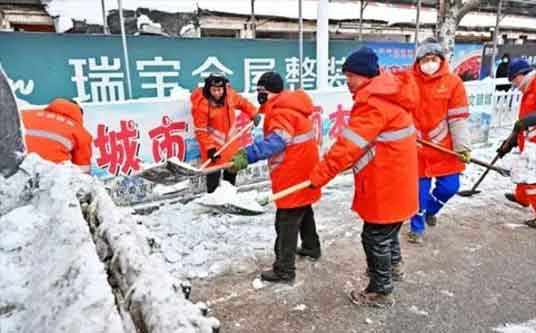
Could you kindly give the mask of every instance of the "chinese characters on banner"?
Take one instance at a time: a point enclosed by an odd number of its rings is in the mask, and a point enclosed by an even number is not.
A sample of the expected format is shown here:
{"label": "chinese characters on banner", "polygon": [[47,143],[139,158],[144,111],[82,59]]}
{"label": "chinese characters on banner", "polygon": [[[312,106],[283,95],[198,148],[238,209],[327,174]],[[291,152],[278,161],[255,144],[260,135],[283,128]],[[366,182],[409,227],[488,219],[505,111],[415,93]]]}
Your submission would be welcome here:
{"label": "chinese characters on banner", "polygon": [[133,171],[138,171],[140,168],[140,162],[138,155],[140,147],[139,138],[139,133],[136,122],[125,120],[120,120],[120,129],[118,132],[113,130],[109,131],[108,127],[103,124],[99,124],[97,128],[97,135],[94,141],[94,144],[98,151],[96,162],[99,168],[106,168],[110,174],[116,176],[120,173],[128,175]]}
{"label": "chinese characters on banner", "polygon": [[[126,92],[125,75],[121,59],[103,56],[99,58],[75,59],[69,59],[68,63],[72,70],[70,81],[75,85],[76,93],[74,99],[80,102],[110,102],[125,101]],[[181,61],[176,59],[171,60],[156,55],[153,59],[136,61],[136,68],[140,83],[141,90],[146,91],[149,97],[170,97],[172,89],[180,87],[181,71]],[[264,72],[276,70],[277,62],[275,58],[245,58],[243,62],[244,83],[243,92],[256,92],[256,82]],[[191,77],[197,77],[197,86],[203,86],[204,79],[212,73],[221,73],[231,79],[236,73],[214,56],[209,56],[196,68],[191,71]],[[328,84],[332,87],[339,87],[345,85],[345,78],[342,72],[342,66],[346,57],[337,58],[331,57],[328,63]],[[285,73],[281,73],[284,77],[290,89],[297,89],[299,85],[299,59],[296,57],[284,58]],[[302,66],[303,89],[310,90],[316,88],[316,59],[305,57]]]}

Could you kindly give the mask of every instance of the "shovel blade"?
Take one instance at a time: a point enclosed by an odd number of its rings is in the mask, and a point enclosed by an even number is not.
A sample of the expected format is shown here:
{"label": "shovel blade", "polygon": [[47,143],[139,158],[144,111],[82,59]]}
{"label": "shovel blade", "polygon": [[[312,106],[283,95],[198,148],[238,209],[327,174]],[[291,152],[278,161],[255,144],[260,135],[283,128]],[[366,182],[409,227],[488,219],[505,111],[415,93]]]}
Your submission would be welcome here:
{"label": "shovel blade", "polygon": [[462,190],[464,191],[459,191],[457,194],[463,197],[470,197],[481,192],[482,191],[474,190]]}
{"label": "shovel blade", "polygon": [[235,204],[230,203],[226,203],[221,205],[208,204],[202,203],[197,203],[202,206],[209,208],[214,209],[224,214],[236,215],[251,216],[260,215],[264,213],[264,210],[253,209],[251,208],[245,207]]}
{"label": "shovel blade", "polygon": [[136,175],[158,184],[167,185],[174,185],[190,177],[200,176],[202,171],[188,164],[177,159],[172,158],[162,163],[148,167]]}

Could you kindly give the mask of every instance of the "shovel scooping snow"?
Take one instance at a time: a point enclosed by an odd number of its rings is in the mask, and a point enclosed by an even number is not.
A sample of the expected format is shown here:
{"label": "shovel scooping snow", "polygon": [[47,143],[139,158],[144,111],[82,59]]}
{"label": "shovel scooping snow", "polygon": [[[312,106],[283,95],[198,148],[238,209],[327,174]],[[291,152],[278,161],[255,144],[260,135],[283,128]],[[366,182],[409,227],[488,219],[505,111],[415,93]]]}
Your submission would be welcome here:
{"label": "shovel scooping snow", "polygon": [[239,193],[237,192],[237,188],[228,182],[222,180],[219,186],[213,193],[207,194],[196,200],[196,203],[202,206],[213,208],[223,213],[241,215],[258,215],[264,213],[264,208],[255,200],[256,196],[256,192],[254,191]]}

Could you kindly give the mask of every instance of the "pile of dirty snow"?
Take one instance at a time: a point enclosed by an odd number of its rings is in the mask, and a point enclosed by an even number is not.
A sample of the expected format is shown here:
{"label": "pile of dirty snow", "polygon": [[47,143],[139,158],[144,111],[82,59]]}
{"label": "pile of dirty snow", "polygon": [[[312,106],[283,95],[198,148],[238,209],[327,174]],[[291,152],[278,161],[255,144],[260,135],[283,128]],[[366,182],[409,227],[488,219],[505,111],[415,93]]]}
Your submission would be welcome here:
{"label": "pile of dirty snow", "polygon": [[101,183],[70,164],[57,165],[47,162],[32,154],[25,159],[18,173],[7,179],[0,178],[0,281],[0,327],[2,332],[130,332],[140,331],[161,332],[188,332],[211,333],[219,328],[219,320],[207,316],[207,307],[204,303],[193,304],[187,299],[192,285],[184,285],[167,271],[159,258],[152,253],[149,239],[137,231],[138,225],[130,210],[116,207]]}
{"label": "pile of dirty snow", "polygon": [[89,188],[91,178],[80,173],[79,169],[68,166],[58,166],[42,161],[35,155],[29,155],[20,167],[25,170],[6,180],[0,177],[0,266],[0,326],[3,332],[124,332],[123,321],[116,307],[112,290],[108,284],[104,266],[98,257],[91,235],[82,215],[76,191],[83,187]]}

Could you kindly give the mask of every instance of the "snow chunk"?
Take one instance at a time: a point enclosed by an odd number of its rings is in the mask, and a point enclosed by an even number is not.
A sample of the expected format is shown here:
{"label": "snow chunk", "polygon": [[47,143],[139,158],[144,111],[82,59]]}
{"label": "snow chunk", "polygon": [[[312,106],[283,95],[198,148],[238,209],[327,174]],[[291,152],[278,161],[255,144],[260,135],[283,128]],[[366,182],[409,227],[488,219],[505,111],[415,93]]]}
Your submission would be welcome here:
{"label": "snow chunk", "polygon": [[536,333],[536,319],[523,323],[519,324],[510,324],[508,323],[501,327],[495,328],[494,330],[495,332],[506,333]]}
{"label": "snow chunk", "polygon": [[297,311],[305,311],[307,308],[308,307],[304,304],[299,304],[292,309],[292,310]]}
{"label": "snow chunk", "polygon": [[413,305],[409,308],[409,311],[415,314],[423,316],[427,316],[430,315],[426,311],[418,309],[417,306]]}

